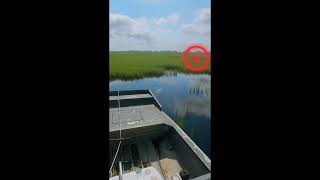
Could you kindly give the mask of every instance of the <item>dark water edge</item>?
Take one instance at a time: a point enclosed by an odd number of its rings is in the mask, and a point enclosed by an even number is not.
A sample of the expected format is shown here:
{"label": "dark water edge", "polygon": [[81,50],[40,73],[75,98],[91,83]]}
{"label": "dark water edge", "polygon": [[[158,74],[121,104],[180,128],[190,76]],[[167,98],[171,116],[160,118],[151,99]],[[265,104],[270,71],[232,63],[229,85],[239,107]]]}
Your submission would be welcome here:
{"label": "dark water edge", "polygon": [[211,76],[207,74],[187,74],[169,71],[166,71],[162,76],[156,77],[151,77],[140,79],[123,81],[125,80],[117,80],[109,82],[110,90],[123,90],[146,89],[150,89],[162,106],[165,113],[175,121],[206,154],[209,158],[211,154],[211,101]]}
{"label": "dark water edge", "polygon": [[178,74],[178,73],[183,74],[194,74],[192,75],[203,74],[209,75],[212,73],[208,71],[200,72],[190,72],[183,70],[177,70],[174,68],[165,68],[168,70],[161,72],[147,72],[149,73],[131,75],[121,74],[109,75],[109,82],[120,80],[123,81],[127,81],[138,80],[146,78],[155,78],[163,76],[169,72],[175,73]]}
{"label": "dark water edge", "polygon": [[161,73],[157,72],[153,72],[153,73],[137,74],[128,76],[128,75],[123,74],[109,75],[109,82],[118,80],[127,81],[137,80],[145,78],[154,78],[163,76],[166,73],[162,72]]}

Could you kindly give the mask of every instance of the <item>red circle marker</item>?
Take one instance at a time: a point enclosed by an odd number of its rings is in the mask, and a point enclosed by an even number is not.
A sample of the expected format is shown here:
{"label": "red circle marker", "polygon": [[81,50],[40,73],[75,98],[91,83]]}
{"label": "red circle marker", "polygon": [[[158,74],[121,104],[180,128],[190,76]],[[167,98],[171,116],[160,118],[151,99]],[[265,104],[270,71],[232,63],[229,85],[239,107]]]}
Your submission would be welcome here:
{"label": "red circle marker", "polygon": [[[203,71],[208,67],[209,63],[210,60],[208,51],[202,46],[200,45],[194,45],[189,47],[184,51],[183,56],[183,62],[185,67],[191,71],[195,72],[199,72]],[[187,56],[190,51],[194,49],[200,49],[205,55],[205,64],[203,66],[199,67],[192,67],[187,61]],[[194,56],[193,59],[196,62],[200,60],[199,56]]]}
{"label": "red circle marker", "polygon": [[199,56],[194,56],[193,59],[195,62],[199,61]]}

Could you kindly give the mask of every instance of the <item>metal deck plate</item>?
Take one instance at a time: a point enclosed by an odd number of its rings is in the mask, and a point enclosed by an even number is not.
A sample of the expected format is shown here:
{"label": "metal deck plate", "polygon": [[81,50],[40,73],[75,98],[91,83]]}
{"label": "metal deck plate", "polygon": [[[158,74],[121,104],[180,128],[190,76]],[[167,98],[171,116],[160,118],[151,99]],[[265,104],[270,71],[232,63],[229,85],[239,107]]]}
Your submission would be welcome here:
{"label": "metal deck plate", "polygon": [[[141,112],[132,111],[132,112],[121,113],[117,114],[119,113],[113,113],[112,116],[112,120],[114,124],[123,123],[134,121],[138,121],[142,120]],[[120,116],[120,121],[119,119]]]}
{"label": "metal deck plate", "polygon": [[[167,123],[171,120],[163,113],[165,112],[160,111],[155,105],[151,104],[152,105],[143,105],[127,107],[120,107],[120,114],[118,108],[113,108],[109,109],[110,115],[109,113],[109,117],[113,121],[109,121],[109,125],[110,131],[116,131],[120,129],[119,123],[121,122],[121,129],[125,129],[137,127],[154,125],[163,123]],[[120,115],[120,120],[119,118]]]}

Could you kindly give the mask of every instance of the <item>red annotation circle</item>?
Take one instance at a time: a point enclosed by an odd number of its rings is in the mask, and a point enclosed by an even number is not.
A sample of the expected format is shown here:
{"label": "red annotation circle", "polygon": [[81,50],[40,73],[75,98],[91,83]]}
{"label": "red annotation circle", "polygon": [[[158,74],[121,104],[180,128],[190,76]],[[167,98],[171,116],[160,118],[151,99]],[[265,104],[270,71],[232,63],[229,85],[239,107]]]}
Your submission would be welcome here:
{"label": "red annotation circle", "polygon": [[[200,45],[193,45],[189,47],[185,50],[183,54],[183,62],[185,67],[191,71],[195,72],[199,72],[203,71],[208,67],[209,63],[210,60],[208,51],[202,46]],[[192,67],[187,61],[187,57],[191,50],[195,50],[193,49],[199,49],[204,53],[205,57],[205,61],[204,65],[203,65],[199,67]],[[194,62],[198,62],[200,59],[200,57],[198,56],[193,56],[193,60]]]}

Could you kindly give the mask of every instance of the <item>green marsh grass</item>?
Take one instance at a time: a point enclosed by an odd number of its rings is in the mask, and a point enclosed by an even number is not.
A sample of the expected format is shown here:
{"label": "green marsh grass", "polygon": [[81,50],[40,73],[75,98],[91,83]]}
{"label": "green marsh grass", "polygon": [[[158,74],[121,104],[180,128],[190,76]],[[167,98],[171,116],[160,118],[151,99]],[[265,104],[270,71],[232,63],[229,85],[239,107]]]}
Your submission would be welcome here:
{"label": "green marsh grass", "polygon": [[[117,80],[115,79],[127,80],[138,79],[146,77],[157,77],[163,75],[167,71],[174,71],[179,72],[190,73],[190,71],[184,67],[182,58],[183,54],[174,52],[110,52],[109,55],[110,80]],[[211,71],[210,65],[206,70],[201,73],[209,74]],[[191,65],[197,67],[197,64],[191,64],[194,62],[188,59]]]}

